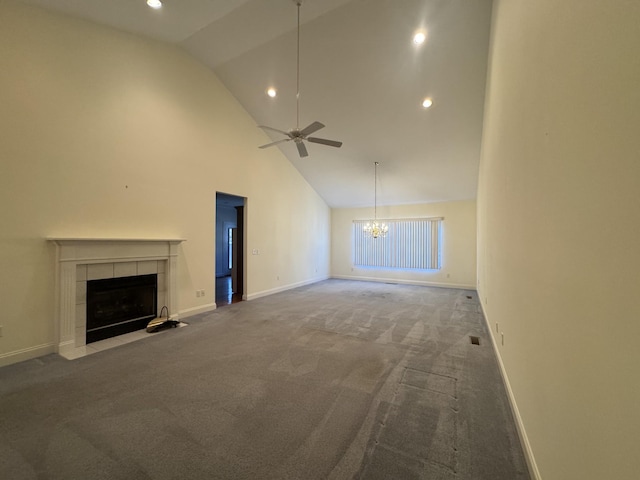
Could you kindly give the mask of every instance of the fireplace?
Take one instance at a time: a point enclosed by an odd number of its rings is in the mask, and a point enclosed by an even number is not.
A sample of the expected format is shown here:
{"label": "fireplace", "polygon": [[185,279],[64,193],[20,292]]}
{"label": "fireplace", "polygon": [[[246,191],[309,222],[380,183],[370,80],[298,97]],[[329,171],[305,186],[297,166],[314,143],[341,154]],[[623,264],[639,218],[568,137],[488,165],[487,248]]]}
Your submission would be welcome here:
{"label": "fireplace", "polygon": [[[86,344],[98,340],[97,335],[108,334],[117,343],[120,325],[105,325],[110,322],[137,328],[136,322],[144,326],[166,305],[170,319],[178,319],[178,300],[177,269],[179,246],[184,240],[180,239],[68,238],[48,238],[57,246],[56,303],[56,341],[58,353],[68,359],[79,358],[94,350]],[[94,281],[129,279],[148,276],[155,277],[155,302],[149,302],[153,295],[148,291],[143,295],[147,307],[140,307],[137,301],[132,302],[138,306],[118,307],[122,311],[133,311],[126,319],[114,320],[110,318],[119,309],[102,307],[97,316],[101,318],[96,324],[88,327],[88,297]],[[142,290],[154,288],[147,286],[136,286]],[[123,280],[127,283],[139,280]],[[111,285],[107,283],[94,285]]]}
{"label": "fireplace", "polygon": [[149,321],[157,316],[157,287],[158,283],[157,274],[142,275],[87,281],[86,344],[145,328]]}

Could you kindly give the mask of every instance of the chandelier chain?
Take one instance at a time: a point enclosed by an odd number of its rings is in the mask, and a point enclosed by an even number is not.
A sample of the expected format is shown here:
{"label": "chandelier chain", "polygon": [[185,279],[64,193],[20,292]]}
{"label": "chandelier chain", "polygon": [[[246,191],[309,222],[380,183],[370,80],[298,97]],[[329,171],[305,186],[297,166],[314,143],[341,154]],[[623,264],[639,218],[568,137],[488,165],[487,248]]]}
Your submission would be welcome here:
{"label": "chandelier chain", "polygon": [[374,220],[377,220],[377,170],[378,162],[374,162]]}

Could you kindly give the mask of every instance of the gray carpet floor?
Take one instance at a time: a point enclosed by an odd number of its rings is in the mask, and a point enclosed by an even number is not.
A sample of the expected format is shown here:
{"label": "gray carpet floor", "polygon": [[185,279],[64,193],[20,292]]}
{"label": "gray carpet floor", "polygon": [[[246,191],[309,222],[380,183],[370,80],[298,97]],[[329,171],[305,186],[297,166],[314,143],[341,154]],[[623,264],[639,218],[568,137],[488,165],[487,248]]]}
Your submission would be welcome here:
{"label": "gray carpet floor", "polygon": [[[190,325],[69,362],[54,354],[0,369],[0,479],[335,479],[524,480],[529,478],[501,377],[474,291],[337,280],[330,280],[251,301],[234,304],[186,320]],[[470,336],[479,337],[480,345],[471,344]]]}

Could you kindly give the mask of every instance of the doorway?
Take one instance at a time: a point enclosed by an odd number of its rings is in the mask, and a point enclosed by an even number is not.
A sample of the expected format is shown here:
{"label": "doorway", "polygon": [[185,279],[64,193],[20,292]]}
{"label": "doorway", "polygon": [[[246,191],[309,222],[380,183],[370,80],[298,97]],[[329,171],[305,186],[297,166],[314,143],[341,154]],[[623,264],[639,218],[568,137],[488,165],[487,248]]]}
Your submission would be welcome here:
{"label": "doorway", "polygon": [[215,300],[218,307],[242,301],[244,292],[244,267],[245,263],[244,240],[245,236],[244,227],[244,218],[245,198],[225,193],[217,192],[216,197],[216,288]]}

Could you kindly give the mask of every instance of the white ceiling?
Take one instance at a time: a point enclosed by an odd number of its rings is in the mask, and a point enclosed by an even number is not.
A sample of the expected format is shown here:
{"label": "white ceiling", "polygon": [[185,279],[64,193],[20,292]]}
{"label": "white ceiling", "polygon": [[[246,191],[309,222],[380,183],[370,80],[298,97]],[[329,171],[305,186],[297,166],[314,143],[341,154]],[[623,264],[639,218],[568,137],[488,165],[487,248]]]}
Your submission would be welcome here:
{"label": "white ceiling", "polygon": [[[356,207],[373,205],[373,162],[378,160],[378,205],[421,203],[475,199],[476,193],[492,0],[303,0],[301,11],[300,128],[316,120],[327,126],[312,136],[343,141],[342,149],[307,143],[309,156],[301,160],[292,141],[270,148],[279,148],[331,207]],[[152,10],[141,0],[23,0],[23,1],[180,46],[210,67],[258,124],[288,130],[296,126],[296,6],[293,0],[164,0],[161,10]],[[420,48],[412,43],[413,32],[421,28],[427,30],[427,40]],[[273,100],[264,94],[269,85],[278,88],[278,96]],[[429,110],[421,108],[423,98],[432,97],[434,104]],[[274,141],[282,138],[279,134],[269,134]]]}

